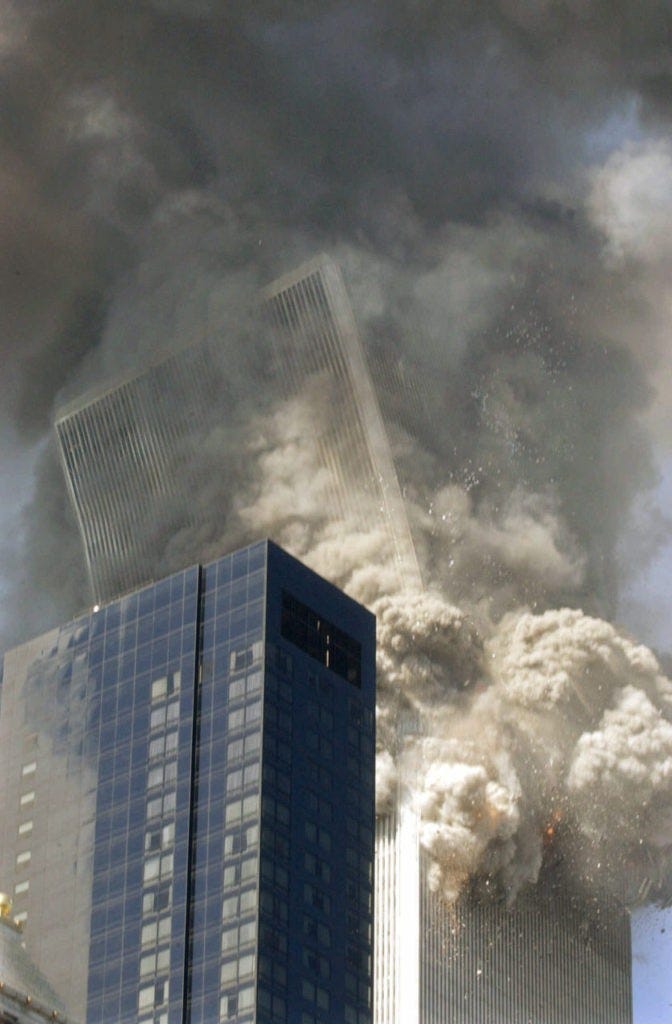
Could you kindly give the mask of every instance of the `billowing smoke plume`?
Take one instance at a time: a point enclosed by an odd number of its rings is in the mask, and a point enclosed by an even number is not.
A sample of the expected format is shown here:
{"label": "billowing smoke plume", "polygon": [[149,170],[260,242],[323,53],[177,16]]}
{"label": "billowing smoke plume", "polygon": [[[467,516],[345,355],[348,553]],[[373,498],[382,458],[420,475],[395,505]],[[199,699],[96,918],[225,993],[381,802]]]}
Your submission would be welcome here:
{"label": "billowing smoke plume", "polygon": [[[431,882],[452,900],[469,881],[480,878],[512,900],[523,885],[535,882],[550,845],[575,881],[631,901],[668,894],[672,876],[672,688],[651,651],[628,638],[609,623],[569,607],[534,613],[511,598],[510,565],[522,553],[538,550],[536,571],[551,589],[558,584],[549,563],[566,587],[566,575],[578,586],[582,573],[571,544],[563,559],[555,523],[543,502],[515,518],[505,508],[502,526],[490,526],[493,551],[503,530],[508,540],[500,546],[508,568],[504,593],[513,607],[501,616],[492,615],[493,600],[453,604],[445,585],[456,551],[465,562],[471,557],[479,574],[488,532],[466,500],[453,497],[463,537],[480,536],[480,544],[446,543],[427,591],[399,590],[385,529],[373,526],[367,531],[329,516],[329,476],[316,457],[308,429],[315,416],[309,401],[295,401],[254,426],[255,445],[260,449],[258,475],[236,510],[230,525],[238,539],[268,533],[371,607],[378,620],[379,678],[377,800],[381,813],[390,808],[399,784],[411,789],[422,818],[421,839],[433,859]],[[426,531],[432,532],[431,516],[421,520],[416,512]],[[492,596],[504,601],[493,579]],[[433,507],[448,507],[439,494]]]}
{"label": "billowing smoke plume", "polygon": [[[190,494],[209,511],[196,534],[183,524],[148,539],[156,574],[267,532],[377,612],[380,638],[379,780],[381,808],[401,777],[415,790],[437,885],[453,896],[467,880],[481,877],[510,894],[535,877],[550,848],[587,881],[634,895],[667,891],[672,825],[670,686],[653,655],[613,627],[621,585],[636,560],[623,543],[635,504],[646,535],[665,541],[670,524],[649,514],[647,494],[656,481],[654,449],[668,444],[671,233],[669,10],[656,1],[584,4],[493,0],[483,3],[218,3],[213,0],[5,0],[0,5],[0,74],[3,90],[0,190],[1,343],[0,419],[6,439],[3,569],[5,645],[20,640],[77,611],[89,601],[79,542],[48,430],[57,402],[191,341],[216,341],[222,358],[221,411],[242,410],[235,422],[215,408],[199,444]],[[262,348],[248,311],[258,286],[322,248],[332,253],[344,270],[371,367],[393,367],[402,382],[385,411],[427,585],[424,593],[399,592],[383,533],[334,522],[328,511],[329,482],[306,441],[319,406],[311,395],[284,405],[267,379],[263,394],[249,394],[250,366],[258,379]]]}

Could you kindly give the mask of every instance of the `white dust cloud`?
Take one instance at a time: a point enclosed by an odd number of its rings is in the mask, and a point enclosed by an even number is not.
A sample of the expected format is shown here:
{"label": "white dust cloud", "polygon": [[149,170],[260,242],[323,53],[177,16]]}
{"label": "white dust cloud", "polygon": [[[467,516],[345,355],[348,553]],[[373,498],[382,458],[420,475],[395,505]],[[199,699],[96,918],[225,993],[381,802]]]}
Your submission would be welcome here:
{"label": "white dust cloud", "polygon": [[[432,514],[411,508],[412,519],[435,562],[425,576],[434,580],[425,591],[408,590],[395,574],[386,530],[372,518],[365,529],[353,519],[333,520],[334,483],[310,440],[315,408],[310,396],[284,404],[250,428],[249,446],[258,469],[235,514],[249,536],[266,533],[369,606],[378,618],[378,811],[390,810],[399,784],[411,789],[421,817],[421,841],[432,857],[430,883],[452,901],[470,879],[487,878],[490,887],[512,899],[523,885],[536,881],[549,840],[583,881],[627,899],[664,884],[672,835],[660,822],[672,822],[672,690],[651,651],[629,639],[607,622],[569,608],[534,613],[517,603],[508,577],[538,574],[539,585],[580,579],[582,566],[546,496],[517,493],[495,522],[476,514],[467,494],[451,487],[438,490]],[[449,596],[450,580],[465,593],[463,578],[480,574],[487,555],[507,568],[499,591],[493,583],[494,600],[453,602]],[[509,610],[497,619],[492,608],[509,602]]]}

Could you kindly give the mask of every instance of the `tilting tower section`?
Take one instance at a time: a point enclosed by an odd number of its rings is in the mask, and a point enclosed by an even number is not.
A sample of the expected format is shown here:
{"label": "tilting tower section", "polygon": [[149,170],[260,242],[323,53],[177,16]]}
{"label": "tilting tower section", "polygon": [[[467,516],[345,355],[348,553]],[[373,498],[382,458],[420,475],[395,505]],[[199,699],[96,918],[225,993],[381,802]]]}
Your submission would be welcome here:
{"label": "tilting tower section", "polygon": [[[82,539],[93,597],[99,603],[112,598],[202,555],[197,549],[169,555],[171,538],[213,514],[193,488],[190,465],[198,456],[204,430],[246,416],[225,391],[215,342],[190,346],[133,376],[87,394],[57,411],[55,426],[63,468]],[[263,316],[262,345],[268,352],[263,380],[246,380],[250,393],[267,389],[269,361],[274,399],[305,401],[310,411],[308,444],[315,443],[318,463],[327,471],[331,484],[329,515],[335,520],[344,518],[365,530],[380,526],[385,532],[401,584],[420,586],[420,572],[389,442],[343,280],[336,264],[322,255],[268,286],[260,298]]]}

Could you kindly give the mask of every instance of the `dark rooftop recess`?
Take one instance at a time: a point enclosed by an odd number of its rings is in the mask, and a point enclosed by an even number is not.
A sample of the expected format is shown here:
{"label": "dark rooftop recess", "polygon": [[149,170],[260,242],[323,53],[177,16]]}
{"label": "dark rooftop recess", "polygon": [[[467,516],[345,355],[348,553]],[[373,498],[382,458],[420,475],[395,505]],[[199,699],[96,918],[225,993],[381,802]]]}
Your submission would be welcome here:
{"label": "dark rooftop recess", "polygon": [[282,591],[281,635],[310,656],[355,686],[361,686],[361,647],[360,643],[293,596],[287,590]]}

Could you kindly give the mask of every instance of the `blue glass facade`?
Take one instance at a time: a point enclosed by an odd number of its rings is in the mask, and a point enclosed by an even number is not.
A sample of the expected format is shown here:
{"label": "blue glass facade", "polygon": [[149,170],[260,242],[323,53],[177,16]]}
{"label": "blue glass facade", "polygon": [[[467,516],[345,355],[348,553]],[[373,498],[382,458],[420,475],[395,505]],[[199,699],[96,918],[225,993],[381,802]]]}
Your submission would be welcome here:
{"label": "blue glass facade", "polygon": [[[22,660],[26,676],[1,711],[15,732],[21,717],[38,753],[28,764],[32,798],[18,797],[18,836],[45,822],[54,840],[68,823],[82,831],[76,867],[80,911],[70,921],[88,947],[86,1017],[89,1024],[176,1024],[188,1021],[269,1024],[371,1024],[375,626],[370,614],[269,542],[261,542],[204,567],[194,567],[126,597],[54,633],[52,644]],[[74,865],[65,857],[44,867],[56,902]],[[16,885],[26,903],[26,938],[29,946],[31,921],[42,912],[24,882]],[[61,773],[69,809],[55,807],[52,790]],[[44,702],[56,692],[61,712],[44,711]]]}
{"label": "blue glass facade", "polygon": [[90,664],[102,650],[101,692],[91,701],[92,741],[97,740],[93,721],[98,719],[98,776],[92,886],[87,1021],[98,1022],[137,1020],[141,1010],[152,1007],[151,1020],[181,1020],[186,974],[186,946],[189,899],[192,787],[200,593],[200,571],[194,567],[97,612],[91,619]]}

